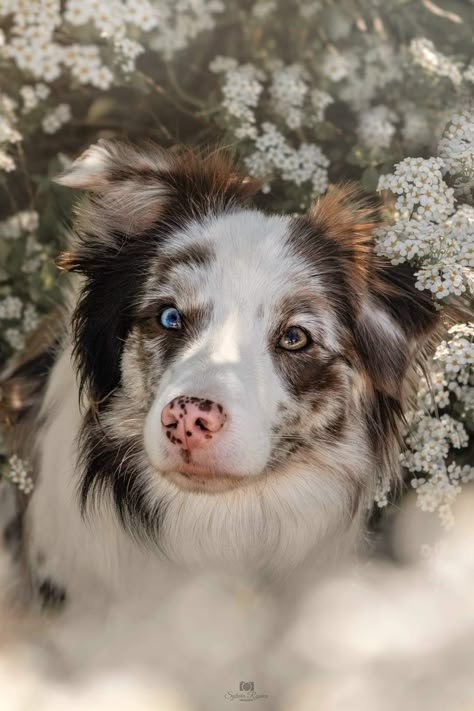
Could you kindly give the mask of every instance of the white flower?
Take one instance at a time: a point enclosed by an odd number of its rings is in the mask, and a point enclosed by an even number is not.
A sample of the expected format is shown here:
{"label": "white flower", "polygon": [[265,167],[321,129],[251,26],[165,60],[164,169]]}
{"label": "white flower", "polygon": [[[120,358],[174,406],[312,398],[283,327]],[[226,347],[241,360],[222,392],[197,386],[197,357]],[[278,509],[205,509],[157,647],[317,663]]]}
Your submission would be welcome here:
{"label": "white flower", "polygon": [[406,102],[403,108],[403,123],[401,131],[405,143],[409,151],[415,151],[422,147],[429,145],[432,139],[429,123],[425,115],[422,114],[418,106],[412,102]]}
{"label": "white flower", "polygon": [[158,12],[156,28],[150,36],[150,46],[161,54],[165,60],[169,60],[179,51],[186,48],[194,38],[202,32],[214,29],[217,15],[225,9],[224,3],[220,0],[180,0],[176,2],[172,0],[163,0],[154,6]]}
{"label": "white flower", "polygon": [[9,481],[17,486],[20,491],[27,495],[31,493],[34,487],[33,479],[31,478],[29,466],[25,461],[20,459],[17,455],[13,455],[8,461],[8,465],[2,473]]}
{"label": "white flower", "polygon": [[93,19],[94,9],[92,3],[85,0],[67,0],[65,7],[64,18],[65,21],[77,26],[85,24]]}
{"label": "white flower", "polygon": [[215,73],[228,72],[234,69],[238,66],[238,61],[231,57],[226,57],[218,55],[214,59],[210,64],[209,67],[210,70]]}
{"label": "white flower", "polygon": [[466,174],[472,180],[474,172],[474,111],[466,108],[465,110],[452,116],[438,145],[438,152],[444,163],[444,171],[454,176]]}
{"label": "white flower", "polygon": [[463,78],[467,81],[474,83],[474,61],[469,64],[469,65],[463,74]]}
{"label": "white flower", "polygon": [[273,73],[270,91],[275,111],[283,117],[289,128],[295,129],[302,125],[303,117],[303,107],[306,96],[308,92],[308,85],[305,80],[306,73],[302,66],[297,64],[293,64],[276,69]]}
{"label": "white flower", "polygon": [[260,19],[266,18],[269,15],[277,10],[277,5],[276,0],[257,0],[253,6],[252,10],[252,14],[256,17]]}
{"label": "white flower", "polygon": [[125,38],[118,38],[114,40],[114,48],[119,56],[121,66],[124,71],[128,73],[134,71],[137,57],[145,51],[145,48],[137,42],[124,37]]}
{"label": "white flower", "polygon": [[360,140],[363,145],[368,148],[388,148],[397,129],[394,124],[397,120],[397,115],[385,105],[379,105],[360,113],[357,132]]}
{"label": "white flower", "polygon": [[144,31],[150,31],[158,25],[159,21],[159,11],[153,7],[151,3],[146,0],[125,0],[125,6],[123,18],[125,22],[133,24]]}
{"label": "white flower", "polygon": [[262,81],[264,77],[263,73],[250,64],[246,64],[230,68],[225,71],[225,80],[222,89],[224,98],[223,105],[229,115],[241,122],[247,124],[255,124],[255,118],[254,110],[258,103],[263,89]]}
{"label": "white flower", "polygon": [[19,212],[0,223],[0,238],[5,239],[16,239],[24,233],[33,233],[38,229],[39,221],[39,216],[37,212],[32,210],[27,210]]}
{"label": "white flower", "polygon": [[60,128],[72,118],[71,110],[69,104],[59,104],[57,107],[44,116],[42,123],[43,131],[48,134],[52,134],[59,130]]}
{"label": "white flower", "polygon": [[448,78],[456,85],[460,84],[462,80],[460,65],[438,51],[431,40],[423,37],[411,40],[410,49],[415,63],[419,65],[429,72],[435,75]]}
{"label": "white flower", "polygon": [[299,185],[308,182],[312,183],[312,191],[314,195],[324,192],[328,185],[327,172],[328,160],[319,147],[313,144],[303,143],[296,149],[289,145],[284,137],[274,124],[266,122],[261,125],[261,131],[255,142],[255,150],[245,161],[249,170],[253,175],[266,181],[266,186],[275,174],[280,175],[283,180]]}
{"label": "white flower", "polygon": [[0,149],[0,170],[6,172],[10,172],[15,170],[15,163],[11,157],[4,150]]}
{"label": "white flower", "polygon": [[321,70],[324,75],[332,81],[337,82],[348,76],[352,63],[348,57],[340,53],[334,48],[330,48],[323,60]]}
{"label": "white flower", "polygon": [[398,196],[394,207],[404,216],[425,220],[439,220],[447,217],[454,210],[454,191],[444,182],[441,170],[444,162],[439,158],[408,158],[397,164],[394,174],[380,176],[378,190],[389,190]]}
{"label": "white flower", "polygon": [[331,95],[326,92],[319,89],[312,89],[310,97],[312,106],[315,112],[311,119],[316,123],[319,123],[324,120],[324,116],[326,108],[331,104],[335,102]]}
{"label": "white flower", "polygon": [[25,345],[25,339],[23,333],[17,328],[7,328],[4,333],[4,337],[6,341],[14,350],[19,351],[23,349]]}
{"label": "white flower", "polygon": [[8,320],[19,319],[22,313],[23,305],[20,299],[16,297],[12,296],[8,296],[0,301],[0,319]]}
{"label": "white flower", "polygon": [[40,318],[37,310],[34,304],[30,303],[25,306],[22,325],[24,333],[28,334],[36,329],[39,323]]}

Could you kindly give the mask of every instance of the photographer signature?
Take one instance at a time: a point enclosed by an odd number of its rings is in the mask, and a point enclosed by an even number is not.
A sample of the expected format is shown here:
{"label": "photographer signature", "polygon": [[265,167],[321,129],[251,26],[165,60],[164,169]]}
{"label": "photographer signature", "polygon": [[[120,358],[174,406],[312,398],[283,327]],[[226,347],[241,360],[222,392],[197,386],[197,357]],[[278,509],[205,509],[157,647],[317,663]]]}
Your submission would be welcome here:
{"label": "photographer signature", "polygon": [[252,701],[265,698],[268,698],[268,694],[259,694],[252,689],[246,692],[234,692],[228,691],[224,696],[225,699],[230,700]]}

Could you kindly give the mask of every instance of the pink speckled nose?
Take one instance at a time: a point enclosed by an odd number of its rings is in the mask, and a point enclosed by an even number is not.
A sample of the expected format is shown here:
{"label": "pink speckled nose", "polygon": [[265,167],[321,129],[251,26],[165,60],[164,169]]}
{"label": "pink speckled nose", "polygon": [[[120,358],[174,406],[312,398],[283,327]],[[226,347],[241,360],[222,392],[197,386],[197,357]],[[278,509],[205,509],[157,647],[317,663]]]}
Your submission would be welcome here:
{"label": "pink speckled nose", "polygon": [[167,438],[174,445],[181,449],[188,450],[207,447],[219,433],[223,427],[227,418],[227,414],[221,405],[207,399],[185,396],[180,396],[169,402],[163,409],[161,415],[161,422]]}

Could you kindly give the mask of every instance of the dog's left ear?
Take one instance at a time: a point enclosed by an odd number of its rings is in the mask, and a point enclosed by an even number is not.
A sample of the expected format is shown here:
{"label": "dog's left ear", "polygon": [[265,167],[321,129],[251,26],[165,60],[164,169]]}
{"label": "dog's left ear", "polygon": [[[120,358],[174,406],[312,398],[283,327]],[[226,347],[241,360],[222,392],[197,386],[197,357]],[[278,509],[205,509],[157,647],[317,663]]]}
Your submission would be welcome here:
{"label": "dog's left ear", "polygon": [[357,358],[377,391],[398,401],[402,399],[404,382],[409,369],[425,352],[440,323],[440,317],[430,293],[416,289],[413,270],[408,264],[394,265],[375,253],[374,230],[381,224],[377,205],[369,202],[352,187],[344,187],[331,190],[310,209],[309,216],[318,229],[333,244],[336,257],[343,272],[351,304],[353,339]]}

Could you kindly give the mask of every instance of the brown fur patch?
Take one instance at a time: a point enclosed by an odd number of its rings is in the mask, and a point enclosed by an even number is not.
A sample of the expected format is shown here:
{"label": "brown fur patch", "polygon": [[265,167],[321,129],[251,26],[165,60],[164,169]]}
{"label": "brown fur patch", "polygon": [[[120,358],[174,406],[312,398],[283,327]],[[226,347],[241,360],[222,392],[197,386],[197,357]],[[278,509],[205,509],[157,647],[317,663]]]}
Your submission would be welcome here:
{"label": "brown fur patch", "polygon": [[378,205],[366,197],[357,186],[350,184],[331,187],[326,194],[315,202],[308,212],[308,216],[318,227],[321,231],[338,245],[340,254],[345,261],[345,275],[354,292],[361,294],[366,292],[370,268],[373,260],[373,229],[381,224],[378,212]]}

